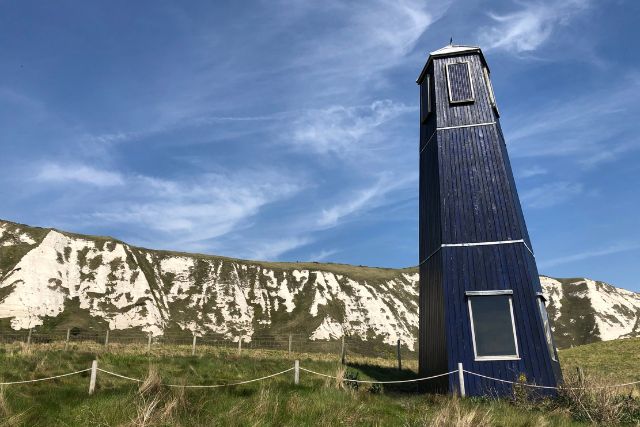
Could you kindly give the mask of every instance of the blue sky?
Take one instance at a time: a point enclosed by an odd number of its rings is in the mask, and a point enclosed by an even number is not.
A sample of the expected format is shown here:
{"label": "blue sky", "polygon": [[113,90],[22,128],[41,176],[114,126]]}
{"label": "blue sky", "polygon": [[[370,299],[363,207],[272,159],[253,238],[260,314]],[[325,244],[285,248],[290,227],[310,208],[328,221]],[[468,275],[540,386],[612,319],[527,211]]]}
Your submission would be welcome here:
{"label": "blue sky", "polygon": [[0,218],[91,234],[110,235],[138,245],[267,260],[312,260],[395,267],[417,265],[418,90],[414,82],[430,51],[449,43],[478,44],[484,49],[489,64],[518,187],[541,273],[561,277],[586,276],[640,291],[640,191],[640,132],[638,128],[640,79],[639,2],[572,0],[526,2],[480,1],[284,1],[232,2],[0,2]]}

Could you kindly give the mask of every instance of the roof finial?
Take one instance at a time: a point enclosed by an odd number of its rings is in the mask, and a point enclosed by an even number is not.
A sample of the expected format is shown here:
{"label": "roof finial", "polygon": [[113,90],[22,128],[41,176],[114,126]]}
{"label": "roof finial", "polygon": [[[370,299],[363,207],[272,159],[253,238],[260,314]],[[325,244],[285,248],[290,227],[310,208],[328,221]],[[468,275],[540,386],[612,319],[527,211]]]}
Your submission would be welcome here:
{"label": "roof finial", "polygon": [[450,40],[449,45],[452,46],[453,44],[453,37],[451,37]]}

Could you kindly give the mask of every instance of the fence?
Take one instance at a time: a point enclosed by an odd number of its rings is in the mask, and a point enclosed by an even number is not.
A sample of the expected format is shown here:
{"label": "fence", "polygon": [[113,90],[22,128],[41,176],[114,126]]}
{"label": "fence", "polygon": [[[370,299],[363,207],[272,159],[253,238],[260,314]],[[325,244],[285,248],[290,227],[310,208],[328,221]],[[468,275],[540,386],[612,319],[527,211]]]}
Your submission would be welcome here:
{"label": "fence", "polygon": [[[458,369],[440,374],[427,377],[398,380],[383,381],[348,379],[318,372],[302,367],[297,359],[293,367],[274,373],[257,378],[230,383],[208,384],[173,384],[161,383],[160,385],[165,387],[209,389],[213,388],[232,387],[271,379],[294,371],[294,385],[300,385],[300,371],[316,376],[327,378],[345,383],[386,384],[397,384],[422,382],[450,375],[457,374],[458,382],[458,393],[461,397],[465,397],[465,374],[476,376],[496,382],[507,383],[515,386],[528,387],[536,389],[569,390],[582,390],[590,388],[618,388],[639,385],[640,381],[636,381],[619,384],[606,385],[597,387],[558,387],[533,384],[496,378],[479,374],[472,371],[465,370],[462,363],[458,363]],[[98,372],[136,383],[142,383],[146,380],[131,377],[107,370],[98,367],[98,361],[94,360],[90,368],[59,375],[44,378],[20,381],[0,382],[0,386],[26,384],[54,380],[65,377],[81,374],[90,371],[89,386],[88,391],[90,395],[95,393],[97,381]]]}
{"label": "fence", "polygon": [[268,335],[225,337],[213,335],[198,336],[187,332],[166,332],[162,335],[155,336],[141,332],[121,331],[114,330],[94,331],[72,329],[40,331],[32,330],[0,332],[0,344],[22,343],[28,346],[32,344],[58,344],[67,349],[80,349],[84,346],[94,348],[96,344],[103,346],[105,351],[122,352],[129,346],[141,347],[150,352],[171,348],[177,351],[182,351],[186,354],[196,355],[200,352],[206,352],[213,348],[235,350],[239,353],[246,350],[275,350],[287,352],[291,354],[302,353],[321,353],[338,355],[344,364],[350,355],[383,359],[395,364],[401,369],[403,363],[417,364],[417,353],[400,344],[399,339],[393,346],[379,341],[366,341],[353,337],[344,337],[338,340],[310,340],[306,335],[293,333]]}

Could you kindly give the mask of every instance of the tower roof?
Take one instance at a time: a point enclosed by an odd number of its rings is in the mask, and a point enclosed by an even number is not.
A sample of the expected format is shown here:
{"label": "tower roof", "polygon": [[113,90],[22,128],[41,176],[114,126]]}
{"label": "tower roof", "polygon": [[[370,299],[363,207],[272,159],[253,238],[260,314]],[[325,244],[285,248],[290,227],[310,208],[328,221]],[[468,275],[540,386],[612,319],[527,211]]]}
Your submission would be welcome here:
{"label": "tower roof", "polygon": [[474,53],[478,53],[486,67],[487,64],[485,60],[481,49],[477,46],[459,45],[450,44],[431,52],[428,59],[419,76],[416,82],[420,84],[422,81],[429,65],[434,58],[444,57],[451,56],[455,56],[463,54]]}
{"label": "tower roof", "polygon": [[430,56],[445,56],[457,54],[465,52],[479,52],[482,50],[478,46],[458,45],[450,44],[430,53]]}

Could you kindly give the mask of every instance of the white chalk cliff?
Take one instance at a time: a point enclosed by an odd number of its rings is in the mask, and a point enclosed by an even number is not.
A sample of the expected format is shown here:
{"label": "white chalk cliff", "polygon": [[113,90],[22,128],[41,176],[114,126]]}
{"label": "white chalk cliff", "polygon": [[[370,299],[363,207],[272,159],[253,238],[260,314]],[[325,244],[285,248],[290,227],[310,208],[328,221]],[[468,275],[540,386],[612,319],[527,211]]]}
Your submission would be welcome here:
{"label": "white chalk cliff", "polygon": [[[381,269],[330,264],[298,263],[272,263],[140,249],[112,239],[83,236],[0,221],[0,320],[11,329],[27,329],[48,323],[55,325],[66,310],[74,310],[74,315],[100,320],[112,330],[136,329],[158,335],[171,328],[194,332],[199,335],[214,334],[229,338],[242,336],[250,340],[254,335],[296,332],[315,340],[337,339],[345,335],[365,341],[395,344],[398,339],[412,351],[417,348],[418,307],[417,302],[419,277],[415,269]],[[542,282],[559,347],[640,335],[640,295],[589,279],[554,279],[542,276]]]}

